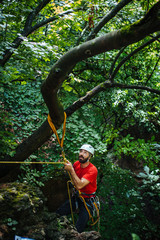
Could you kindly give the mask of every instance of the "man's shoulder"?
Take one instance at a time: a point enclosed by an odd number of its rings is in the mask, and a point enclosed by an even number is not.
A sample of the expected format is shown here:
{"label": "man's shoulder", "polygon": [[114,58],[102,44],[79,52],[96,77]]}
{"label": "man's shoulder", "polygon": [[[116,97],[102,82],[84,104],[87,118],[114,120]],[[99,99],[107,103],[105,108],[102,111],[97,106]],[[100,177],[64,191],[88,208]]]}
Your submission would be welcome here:
{"label": "man's shoulder", "polygon": [[97,167],[93,164],[90,162],[90,168],[95,171],[98,172]]}

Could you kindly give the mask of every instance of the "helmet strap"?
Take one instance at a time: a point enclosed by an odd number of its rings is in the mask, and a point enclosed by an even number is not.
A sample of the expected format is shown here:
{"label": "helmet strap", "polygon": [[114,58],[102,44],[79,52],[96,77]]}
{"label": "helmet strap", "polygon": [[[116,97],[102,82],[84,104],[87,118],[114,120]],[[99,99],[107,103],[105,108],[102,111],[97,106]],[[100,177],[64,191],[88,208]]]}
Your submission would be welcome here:
{"label": "helmet strap", "polygon": [[89,162],[89,158],[87,158],[85,162],[85,163],[88,162]]}
{"label": "helmet strap", "polygon": [[89,153],[89,156],[84,163],[89,162],[90,159],[92,155],[93,154]]}

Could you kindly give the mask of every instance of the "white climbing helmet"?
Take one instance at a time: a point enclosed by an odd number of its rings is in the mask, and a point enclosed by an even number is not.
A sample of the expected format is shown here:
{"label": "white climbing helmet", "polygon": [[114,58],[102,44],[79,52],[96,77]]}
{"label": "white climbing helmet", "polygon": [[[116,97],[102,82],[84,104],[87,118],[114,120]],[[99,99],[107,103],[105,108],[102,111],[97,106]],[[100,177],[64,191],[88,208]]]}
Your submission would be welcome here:
{"label": "white climbing helmet", "polygon": [[91,145],[87,144],[85,144],[81,146],[80,151],[82,149],[87,151],[93,155],[94,155],[94,149]]}

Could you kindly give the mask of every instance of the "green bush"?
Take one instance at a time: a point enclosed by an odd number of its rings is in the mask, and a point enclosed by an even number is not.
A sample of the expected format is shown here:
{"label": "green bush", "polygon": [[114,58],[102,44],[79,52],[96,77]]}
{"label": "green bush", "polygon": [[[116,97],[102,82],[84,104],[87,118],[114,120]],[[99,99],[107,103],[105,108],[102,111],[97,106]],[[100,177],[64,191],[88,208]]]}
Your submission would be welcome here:
{"label": "green bush", "polygon": [[[107,160],[103,160],[103,164],[99,167],[99,172],[102,178],[103,179],[99,179],[98,190],[101,201],[101,205],[100,216],[101,214],[100,228],[102,239],[109,240],[113,239],[116,240],[128,240],[132,239],[133,235],[138,237],[139,236],[141,240],[158,239],[157,237],[160,232],[157,224],[151,220],[146,214],[148,207],[145,201],[145,195],[150,196],[154,195],[154,200],[152,197],[152,209],[157,210],[157,215],[159,211],[158,202],[155,201],[157,199],[158,195],[157,187],[152,187],[154,186],[153,181],[151,186],[148,182],[143,183],[139,186],[132,174],[129,171],[123,170],[111,163],[109,159]],[[144,192],[141,190],[144,189]]]}

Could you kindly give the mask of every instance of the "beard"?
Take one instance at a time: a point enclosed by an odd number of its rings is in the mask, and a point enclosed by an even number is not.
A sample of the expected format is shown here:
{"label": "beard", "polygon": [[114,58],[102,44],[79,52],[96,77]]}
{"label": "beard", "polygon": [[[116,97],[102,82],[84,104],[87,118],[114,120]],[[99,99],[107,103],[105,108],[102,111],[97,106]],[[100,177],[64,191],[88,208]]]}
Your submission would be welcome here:
{"label": "beard", "polygon": [[82,163],[86,163],[88,159],[89,158],[85,158],[81,156],[79,156],[79,162]]}

